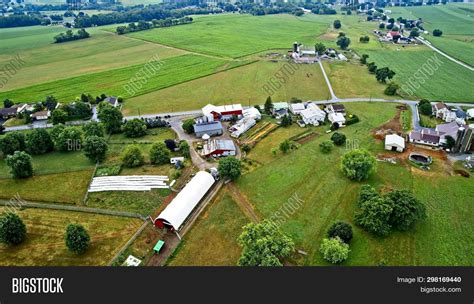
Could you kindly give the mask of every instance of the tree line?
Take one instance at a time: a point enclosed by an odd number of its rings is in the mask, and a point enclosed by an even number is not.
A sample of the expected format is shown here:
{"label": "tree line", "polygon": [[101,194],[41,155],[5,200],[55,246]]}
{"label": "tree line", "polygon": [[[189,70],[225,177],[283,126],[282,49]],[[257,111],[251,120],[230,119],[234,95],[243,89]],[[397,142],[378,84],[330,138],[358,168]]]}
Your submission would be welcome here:
{"label": "tree line", "polygon": [[74,34],[72,30],[68,30],[64,33],[59,34],[54,37],[55,43],[61,43],[71,41],[88,38],[90,37],[90,34],[84,29],[80,29]]}
{"label": "tree line", "polygon": [[151,29],[152,28],[156,28],[167,27],[191,23],[193,20],[193,18],[187,16],[182,18],[176,19],[169,18],[161,20],[154,19],[150,22],[144,21],[143,20],[136,23],[131,23],[127,26],[118,26],[116,29],[116,33],[120,35],[128,33]]}

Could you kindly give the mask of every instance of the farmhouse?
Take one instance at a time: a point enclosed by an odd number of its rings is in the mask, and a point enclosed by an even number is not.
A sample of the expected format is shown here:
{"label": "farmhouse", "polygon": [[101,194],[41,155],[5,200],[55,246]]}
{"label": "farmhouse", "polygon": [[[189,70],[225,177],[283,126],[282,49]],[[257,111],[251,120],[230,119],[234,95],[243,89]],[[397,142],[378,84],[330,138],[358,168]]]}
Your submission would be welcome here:
{"label": "farmhouse", "polygon": [[426,145],[436,147],[440,145],[440,133],[432,129],[425,128],[420,131],[416,131],[414,130],[409,133],[409,141],[412,143]]}
{"label": "farmhouse", "polygon": [[210,121],[205,117],[201,118],[199,118],[193,126],[194,128],[195,135],[200,138],[204,135],[206,134],[210,136],[218,136],[223,134],[223,129],[222,125],[220,121]]}
{"label": "farmhouse", "polygon": [[289,105],[290,112],[295,115],[301,114],[299,113],[304,110],[305,110],[305,106],[304,103],[293,103]]}
{"label": "farmhouse", "polygon": [[316,106],[314,107],[309,107],[306,109],[300,112],[301,117],[304,123],[306,124],[310,124],[314,126],[318,126],[320,122],[321,123],[324,122],[326,115],[327,114],[318,107]]}
{"label": "farmhouse", "polygon": [[47,120],[50,116],[50,111],[38,111],[40,112],[36,112],[30,115],[33,120]]}
{"label": "farmhouse", "polygon": [[232,137],[237,138],[251,128],[256,124],[256,121],[252,118],[245,118],[244,116],[244,118],[240,120],[233,126],[228,130],[232,132],[231,135]]}
{"label": "farmhouse", "polygon": [[261,114],[259,110],[253,107],[243,110],[243,117],[246,118],[251,118],[257,121],[259,121],[261,118]]}
{"label": "farmhouse", "polygon": [[241,105],[241,104],[226,105],[220,106],[215,106],[211,104],[209,104],[202,108],[203,115],[208,117],[212,116],[215,120],[228,120],[232,119],[233,116],[237,116],[235,117],[240,118],[243,116],[243,109]]}
{"label": "farmhouse", "polygon": [[234,142],[231,140],[219,140],[216,139],[212,140],[208,140],[203,146],[203,148],[201,154],[206,157],[214,157],[231,156],[235,156],[236,154],[236,148]]}
{"label": "farmhouse", "polygon": [[333,124],[337,123],[340,128],[345,122],[346,121],[342,113],[332,112],[328,114],[328,120]]}
{"label": "farmhouse", "polygon": [[285,102],[276,102],[278,103],[273,103],[272,114],[278,119],[279,119],[288,114],[289,105]]}
{"label": "farmhouse", "polygon": [[385,137],[385,150],[401,152],[405,149],[405,142],[404,138],[395,134],[390,134]]}
{"label": "farmhouse", "polygon": [[313,63],[317,62],[317,55],[315,50],[313,46],[312,48],[305,47],[296,41],[293,45],[293,50],[292,48],[291,56],[296,63]]}
{"label": "farmhouse", "polygon": [[5,119],[11,118],[16,116],[17,114],[17,109],[12,107],[8,108],[0,108],[0,118]]}
{"label": "farmhouse", "polygon": [[161,228],[169,228],[174,231],[179,231],[183,224],[206,194],[213,185],[215,181],[210,173],[203,171],[199,171],[191,180],[171,202],[158,216],[153,222],[156,227]]}
{"label": "farmhouse", "polygon": [[106,98],[105,97],[104,101],[110,104],[114,107],[120,106],[119,105],[118,98],[114,96],[110,96]]}
{"label": "farmhouse", "polygon": [[331,113],[339,113],[343,115],[344,117],[346,114],[346,113],[344,105],[340,104],[331,104],[325,108],[325,110],[328,114]]}

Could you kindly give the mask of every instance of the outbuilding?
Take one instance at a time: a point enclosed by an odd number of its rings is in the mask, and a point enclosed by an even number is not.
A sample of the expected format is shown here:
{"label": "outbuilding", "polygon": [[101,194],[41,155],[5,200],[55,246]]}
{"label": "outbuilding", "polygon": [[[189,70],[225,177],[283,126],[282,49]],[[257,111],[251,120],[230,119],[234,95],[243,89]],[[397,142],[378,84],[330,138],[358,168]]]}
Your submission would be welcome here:
{"label": "outbuilding", "polygon": [[403,152],[405,148],[405,142],[404,138],[395,134],[390,134],[385,137],[385,150],[400,152]]}
{"label": "outbuilding", "polygon": [[211,188],[215,182],[213,176],[209,173],[205,171],[199,171],[178,194],[171,202],[158,216],[154,221],[154,225],[159,228],[167,228],[176,231],[180,230],[186,220]]}
{"label": "outbuilding", "polygon": [[218,136],[223,134],[223,129],[222,125],[220,121],[213,121],[211,122],[207,122],[199,123],[199,122],[193,125],[196,137],[202,138],[202,136],[206,134],[210,136]]}

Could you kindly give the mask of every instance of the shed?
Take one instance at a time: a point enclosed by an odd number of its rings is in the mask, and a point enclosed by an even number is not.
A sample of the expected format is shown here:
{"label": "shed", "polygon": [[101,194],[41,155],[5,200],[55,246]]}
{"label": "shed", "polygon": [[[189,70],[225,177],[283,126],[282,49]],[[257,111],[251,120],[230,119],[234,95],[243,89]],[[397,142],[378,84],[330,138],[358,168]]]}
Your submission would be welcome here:
{"label": "shed", "polygon": [[305,110],[305,105],[302,103],[292,103],[294,104],[290,104],[290,112],[296,115],[300,114],[301,111]]}
{"label": "shed", "polygon": [[215,181],[213,177],[210,173],[203,171],[199,171],[191,180],[171,202],[158,216],[154,221],[154,226],[161,228],[167,227],[177,231],[179,230],[185,221],[213,185]]}
{"label": "shed", "polygon": [[385,150],[401,152],[405,149],[405,142],[404,138],[395,134],[390,134],[385,137]]}
{"label": "shed", "polygon": [[166,243],[162,240],[159,240],[155,245],[153,249],[154,253],[157,254],[158,254],[164,245]]}

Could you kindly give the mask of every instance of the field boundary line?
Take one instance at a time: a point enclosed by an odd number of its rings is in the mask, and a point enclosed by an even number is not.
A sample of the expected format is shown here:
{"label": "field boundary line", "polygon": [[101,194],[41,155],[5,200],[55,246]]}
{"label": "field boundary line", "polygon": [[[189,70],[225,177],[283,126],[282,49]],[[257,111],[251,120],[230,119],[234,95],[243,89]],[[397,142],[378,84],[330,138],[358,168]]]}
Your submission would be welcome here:
{"label": "field boundary line", "polygon": [[108,266],[112,266],[112,265],[119,257],[138,237],[144,230],[148,225],[150,222],[147,220],[144,221],[144,222],[139,228],[118,252],[113,257],[109,262],[107,265]]}

